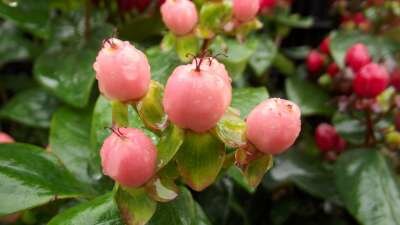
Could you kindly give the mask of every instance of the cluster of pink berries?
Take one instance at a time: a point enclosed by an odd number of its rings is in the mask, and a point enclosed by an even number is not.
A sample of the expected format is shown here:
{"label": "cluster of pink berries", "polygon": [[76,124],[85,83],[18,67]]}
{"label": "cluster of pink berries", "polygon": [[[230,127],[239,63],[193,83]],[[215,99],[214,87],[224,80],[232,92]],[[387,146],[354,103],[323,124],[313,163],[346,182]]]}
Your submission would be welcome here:
{"label": "cluster of pink berries", "polygon": [[[207,132],[215,127],[231,103],[232,91],[231,80],[225,66],[213,58],[200,57],[195,59],[190,64],[178,66],[171,74],[165,87],[162,104],[170,122],[184,129],[188,129],[198,133]],[[151,75],[150,66],[145,55],[128,42],[113,38],[105,41],[103,47],[100,51],[93,66],[101,93],[109,99],[126,103],[138,102],[148,92]],[[101,150],[102,165],[104,173],[123,185],[130,187],[138,187],[146,183],[155,173],[156,169],[157,149],[149,137],[139,130],[132,128],[113,128],[113,133],[105,140]],[[246,134],[248,141],[256,147],[261,153],[278,154],[289,148],[295,141],[301,129],[300,110],[298,106],[286,100],[278,99],[268,99],[256,107],[247,118],[247,127]],[[168,4],[177,4],[186,0],[167,1],[163,7],[169,7]]]}
{"label": "cluster of pink berries", "polygon": [[346,142],[337,132],[335,128],[331,125],[326,123],[322,123],[320,124],[319,124],[315,131],[315,139],[317,146],[325,156],[325,158],[329,160],[333,160],[336,159],[337,155],[343,152],[346,148],[347,143]]}

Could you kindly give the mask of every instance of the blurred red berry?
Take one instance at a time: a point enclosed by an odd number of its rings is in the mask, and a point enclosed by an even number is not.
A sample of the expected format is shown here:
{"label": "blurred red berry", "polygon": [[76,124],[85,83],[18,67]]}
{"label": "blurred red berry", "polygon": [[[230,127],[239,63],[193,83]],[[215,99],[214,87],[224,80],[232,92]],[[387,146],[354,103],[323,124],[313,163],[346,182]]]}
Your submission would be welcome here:
{"label": "blurred red berry", "polygon": [[325,123],[320,123],[316,129],[315,134],[315,140],[318,147],[322,152],[337,151],[342,151],[344,150],[346,146],[346,142],[339,136],[336,130],[332,125]]}
{"label": "blurred red berry", "polygon": [[314,50],[310,52],[307,58],[307,66],[308,70],[312,73],[316,73],[320,71],[323,68],[324,64],[324,57],[322,54],[315,50]]}
{"label": "blurred red berry", "polygon": [[333,62],[330,64],[329,65],[327,69],[327,74],[328,72],[329,76],[333,78],[334,77],[339,73],[340,69],[336,63],[334,62]]}
{"label": "blurred red berry", "polygon": [[355,24],[360,25],[367,23],[369,23],[369,22],[362,12],[359,12],[353,15],[353,20]]}
{"label": "blurred red berry", "polygon": [[363,44],[361,43],[357,43],[348,49],[345,58],[346,64],[356,72],[364,66],[372,61],[368,48]]}
{"label": "blurred red berry", "polygon": [[365,66],[357,73],[355,78],[353,81],[353,91],[359,96],[369,98],[374,98],[385,90],[389,83],[389,76],[387,71],[384,67],[379,65],[375,63],[370,63]]}
{"label": "blurred red berry", "polygon": [[319,48],[322,53],[329,54],[330,52],[330,38],[329,36],[325,38],[321,43],[319,47]]}
{"label": "blurred red berry", "polygon": [[395,116],[395,127],[397,131],[400,131],[400,112],[397,112]]}
{"label": "blurred red berry", "polygon": [[277,4],[277,0],[260,0],[260,9],[259,9],[261,12],[266,11],[272,10],[276,5]]}
{"label": "blurred red berry", "polygon": [[395,69],[392,73],[390,77],[390,82],[393,87],[399,92],[400,90],[400,68],[396,68],[398,69]]}

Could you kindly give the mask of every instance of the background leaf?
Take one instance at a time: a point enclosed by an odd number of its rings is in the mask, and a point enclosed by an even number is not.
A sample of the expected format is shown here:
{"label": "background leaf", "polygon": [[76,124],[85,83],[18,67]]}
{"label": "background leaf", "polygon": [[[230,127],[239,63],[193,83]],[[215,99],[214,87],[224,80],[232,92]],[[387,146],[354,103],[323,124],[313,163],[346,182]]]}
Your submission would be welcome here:
{"label": "background leaf", "polygon": [[243,118],[247,117],[247,116],[254,107],[269,97],[269,95],[267,91],[264,87],[261,87],[257,88],[237,88],[233,90],[232,97],[232,107],[239,109],[240,113],[240,116]]}

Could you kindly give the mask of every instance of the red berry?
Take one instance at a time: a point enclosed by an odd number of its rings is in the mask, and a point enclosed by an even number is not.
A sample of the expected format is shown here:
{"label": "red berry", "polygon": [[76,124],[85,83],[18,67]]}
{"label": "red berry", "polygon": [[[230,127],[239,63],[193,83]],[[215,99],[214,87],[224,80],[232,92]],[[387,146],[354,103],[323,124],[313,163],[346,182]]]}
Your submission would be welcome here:
{"label": "red berry", "polygon": [[255,18],[259,10],[260,5],[259,0],[233,0],[233,13],[236,19],[242,22],[246,22],[251,20]]}
{"label": "red berry", "polygon": [[325,54],[329,54],[330,52],[330,38],[329,36],[325,38],[321,43],[319,47],[320,51]]}
{"label": "red berry", "polygon": [[370,63],[363,67],[361,69],[356,75],[353,81],[353,90],[358,96],[363,97],[370,98],[374,98],[385,90],[389,83],[389,76],[385,68],[385,67],[379,65],[374,63]]}
{"label": "red berry", "polygon": [[364,66],[372,61],[368,48],[363,44],[361,43],[357,43],[347,50],[346,56],[345,58],[346,64],[352,68],[354,72],[356,72]]}
{"label": "red berry", "polygon": [[315,50],[314,50],[310,52],[307,58],[307,66],[308,70],[312,73],[316,73],[320,71],[323,68],[324,64],[324,57],[322,54]]}
{"label": "red berry", "polygon": [[276,98],[271,98],[261,103],[252,110],[246,120],[247,127],[246,134],[247,139],[261,152],[275,155],[282,153],[292,146],[299,134],[301,129],[301,113],[300,109],[297,105],[290,101]]}
{"label": "red berry", "polygon": [[198,21],[198,16],[196,7],[194,3],[188,0],[166,0],[161,7],[161,12],[162,18],[165,24],[174,34],[179,35],[185,35],[191,32],[195,27]]}
{"label": "red berry", "polygon": [[113,38],[105,42],[103,47],[99,53],[93,66],[93,67],[96,72],[96,77],[98,81],[100,92],[108,98],[112,100],[125,101],[134,101],[138,100],[146,94],[150,83],[150,66],[146,56],[127,41],[123,41]]}
{"label": "red berry", "polygon": [[151,0],[118,0],[118,6],[121,12],[128,12],[133,10],[135,8],[140,12],[142,12],[146,10],[149,6],[151,2]]}
{"label": "red berry", "polygon": [[367,23],[368,23],[368,20],[367,19],[362,12],[359,12],[353,15],[353,20],[355,24],[360,25]]}
{"label": "red berry", "polygon": [[180,127],[190,129],[196,132],[204,132],[214,127],[223,115],[230,104],[231,100],[231,82],[225,67],[214,59],[210,65],[208,60],[204,59],[201,65],[194,63],[177,67],[173,72],[169,78],[166,85],[164,94],[163,103],[164,108],[170,120]]}
{"label": "red berry", "polygon": [[400,112],[398,112],[397,114],[396,112],[395,119],[395,127],[397,131],[400,131]]}
{"label": "red berry", "polygon": [[152,178],[155,173],[157,156],[157,150],[150,138],[145,135],[142,131],[132,128],[118,128],[107,138],[105,140],[100,152],[103,171],[104,174],[109,176],[116,181],[125,186],[135,188],[143,185]]}
{"label": "red berry", "polygon": [[260,0],[260,5],[259,9],[261,12],[266,11],[272,10],[276,5],[277,4],[277,0]]}
{"label": "red berry", "polygon": [[400,90],[400,69],[398,68],[396,69],[392,72],[392,73],[390,77],[390,82],[393,87],[399,92]]}
{"label": "red berry", "polygon": [[329,77],[333,77],[331,78],[335,77],[340,71],[340,70],[339,66],[335,63],[334,62],[330,64],[327,69],[327,73],[331,76]]}
{"label": "red berry", "polygon": [[315,140],[318,147],[322,152],[337,151],[343,151],[346,146],[346,142],[339,136],[335,128],[331,125],[326,123],[321,123],[323,124],[319,124],[315,131]]}
{"label": "red berry", "polygon": [[0,132],[0,144],[3,143],[13,143],[14,141],[14,139],[10,136],[7,134],[3,132]]}

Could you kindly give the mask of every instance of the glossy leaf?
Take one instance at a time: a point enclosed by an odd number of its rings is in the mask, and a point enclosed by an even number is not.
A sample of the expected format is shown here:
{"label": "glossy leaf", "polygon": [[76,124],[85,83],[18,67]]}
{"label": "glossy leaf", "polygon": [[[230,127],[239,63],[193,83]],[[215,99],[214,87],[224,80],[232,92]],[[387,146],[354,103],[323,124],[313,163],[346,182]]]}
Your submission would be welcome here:
{"label": "glossy leaf", "polygon": [[335,187],[333,173],[331,169],[323,164],[320,158],[311,157],[298,150],[291,150],[288,152],[275,158],[274,166],[263,181],[263,185],[270,188],[273,188],[289,181],[295,183],[300,188],[314,196],[329,200],[335,203],[340,203],[337,191]]}
{"label": "glossy leaf", "polygon": [[247,179],[243,176],[243,172],[239,168],[235,166],[232,166],[228,169],[227,174],[228,176],[234,180],[232,181],[234,181],[245,190],[250,193],[254,193],[256,189],[250,185]]}
{"label": "glossy leaf", "polygon": [[273,63],[274,69],[275,67],[278,71],[287,76],[291,76],[295,75],[296,68],[293,62],[283,54],[279,52],[278,52],[275,57]]}
{"label": "glossy leaf", "polygon": [[239,109],[240,113],[240,116],[243,118],[247,117],[247,116],[254,107],[269,97],[269,95],[267,91],[264,87],[259,87],[261,88],[237,88],[233,90],[232,101],[232,107]]}
{"label": "glossy leaf", "polygon": [[175,125],[171,124],[170,125],[163,133],[157,145],[158,154],[157,155],[157,168],[160,169],[167,165],[173,158],[176,154],[181,146],[184,140],[184,131],[180,128]]}
{"label": "glossy leaf", "polygon": [[181,61],[186,62],[190,62],[193,57],[190,57],[191,54],[192,56],[197,54],[199,50],[199,41],[195,35],[186,35],[188,36],[177,37],[176,40],[176,50],[179,57]]}
{"label": "glossy leaf", "polygon": [[86,195],[88,190],[86,186],[77,181],[60,163],[57,158],[47,152],[43,149],[30,145],[24,144],[0,144],[0,216],[9,214],[44,204],[56,198],[63,198],[76,197]]}
{"label": "glossy leaf", "polygon": [[361,223],[365,225],[389,225],[400,224],[400,188],[398,178],[392,173],[391,169],[383,155],[377,151],[365,149],[360,149],[347,152],[340,157],[335,167],[335,177],[336,183],[340,196],[346,207],[355,218]]}
{"label": "glossy leaf", "polygon": [[168,120],[165,112],[164,111],[162,103],[164,87],[159,83],[153,80],[150,85],[149,89],[145,97],[144,97],[138,102],[137,106],[137,110],[141,119],[147,127],[151,129],[156,131],[160,131],[164,130],[167,125]]}
{"label": "glossy leaf", "polygon": [[27,39],[23,38],[23,33],[18,30],[10,23],[3,22],[0,26],[0,33],[2,34],[0,37],[0,66],[10,61],[27,59],[30,55],[29,51],[31,46]]}
{"label": "glossy leaf", "polygon": [[286,81],[286,92],[289,99],[299,105],[301,109],[302,115],[306,116],[313,115],[331,115],[333,112],[333,108],[332,104],[329,104],[330,100],[330,96],[322,89],[314,84],[305,80],[300,79],[296,78],[288,78]]}
{"label": "glossy leaf", "polygon": [[93,155],[98,153],[93,151],[88,140],[90,139],[90,133],[91,113],[87,110],[76,110],[64,107],[58,110],[54,115],[51,125],[50,134],[50,148],[53,153],[57,155],[67,168],[79,179],[88,183],[93,182],[91,173],[96,174],[100,173],[99,168],[91,168],[91,160],[93,159]]}
{"label": "glossy leaf", "polygon": [[198,134],[190,131],[186,131],[185,139],[176,157],[178,169],[183,179],[183,181],[193,189],[197,191],[203,190],[214,182],[224,162],[225,153],[224,144],[216,137],[209,133]]}
{"label": "glossy leaf", "polygon": [[190,193],[186,188],[182,188],[179,194],[179,197],[174,200],[174,201],[166,203],[159,203],[155,214],[149,222],[148,225],[164,225],[168,224],[175,225],[210,225],[210,223],[198,205],[193,199]]}
{"label": "glossy leaf", "polygon": [[228,109],[218,123],[216,127],[216,133],[220,139],[222,141],[229,147],[233,148],[237,148],[246,144],[246,139],[245,135],[246,125],[245,121],[242,120],[239,115],[240,113],[235,111],[237,110],[233,108],[228,108]]}
{"label": "glossy leaf", "polygon": [[47,225],[122,225],[124,224],[121,219],[117,205],[114,200],[113,193],[108,193],[92,200],[78,205],[68,209],[54,217]]}
{"label": "glossy leaf", "polygon": [[332,121],[337,131],[344,139],[350,143],[357,145],[363,144],[365,139],[365,136],[366,128],[362,121],[363,118],[361,118],[361,122],[358,118],[352,117],[344,113],[337,113],[333,116]]}
{"label": "glossy leaf", "polygon": [[50,126],[50,120],[52,115],[58,106],[59,104],[58,100],[54,97],[50,95],[42,89],[34,88],[36,89],[32,89],[20,92],[5,104],[1,109],[0,113],[0,117],[16,121],[29,126],[37,127],[46,128]]}
{"label": "glossy leaf", "polygon": [[176,51],[164,51],[159,47],[154,47],[147,49],[146,54],[146,55],[149,61],[151,67],[152,79],[157,81],[163,84],[165,84],[168,78],[175,68],[181,63],[178,57],[175,52]]}
{"label": "glossy leaf", "polygon": [[150,219],[152,217],[156,210],[157,203],[151,200],[143,188],[137,189],[125,189],[120,187],[117,192],[115,197],[117,204],[123,219],[126,225],[145,225]]}
{"label": "glossy leaf", "polygon": [[244,175],[246,178],[248,182],[251,187],[256,188],[260,183],[266,172],[272,167],[273,163],[273,159],[272,155],[267,154],[255,160],[250,162],[244,169]]}
{"label": "glossy leaf", "polygon": [[49,8],[51,0],[39,0],[35,1],[0,1],[0,16],[4,18],[12,21],[22,28],[35,34],[41,37],[47,37],[49,29],[49,18],[50,12]]}
{"label": "glossy leaf", "polygon": [[179,193],[179,189],[176,185],[173,180],[168,177],[159,175],[160,176],[155,177],[149,182],[146,185],[146,190],[149,196],[154,200],[158,202],[168,202],[173,200],[177,197]]}
{"label": "glossy leaf", "polygon": [[223,2],[206,2],[208,3],[202,5],[199,18],[200,18],[200,22],[199,24],[201,32],[205,38],[210,38],[214,34],[219,32],[221,28],[227,21],[230,18],[232,9],[231,5],[226,2],[222,1]]}
{"label": "glossy leaf", "polygon": [[267,37],[263,36],[259,38],[259,40],[255,53],[251,56],[250,61],[250,65],[257,75],[259,76],[263,75],[270,66],[272,63],[274,59],[277,52],[277,47],[273,41]]}

